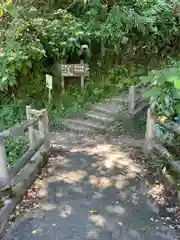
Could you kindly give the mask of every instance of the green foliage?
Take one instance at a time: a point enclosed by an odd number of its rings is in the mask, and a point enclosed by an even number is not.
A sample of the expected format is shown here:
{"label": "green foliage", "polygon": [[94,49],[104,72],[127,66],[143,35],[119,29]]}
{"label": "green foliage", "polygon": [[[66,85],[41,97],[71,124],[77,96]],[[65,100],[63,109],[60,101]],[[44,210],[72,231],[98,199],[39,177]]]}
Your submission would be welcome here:
{"label": "green foliage", "polygon": [[19,8],[18,17],[14,17],[11,21],[9,27],[6,31],[5,38],[6,42],[3,46],[3,51],[0,56],[0,69],[1,67],[0,76],[1,79],[0,84],[0,90],[5,90],[17,84],[20,85],[24,79],[29,79],[33,73],[48,71],[44,69],[44,67],[48,68],[48,60],[52,59],[55,61],[59,61],[63,58],[67,58],[71,53],[75,53],[78,56],[84,55],[89,56],[90,52],[87,44],[88,42],[88,32],[84,30],[82,23],[77,20],[70,14],[65,11],[57,10],[50,14],[45,14],[41,18],[36,10],[33,14],[27,13],[27,16],[22,15],[24,9]]}
{"label": "green foliage", "polygon": [[[1,1],[1,6],[0,19],[1,23],[0,30],[0,84],[1,104],[5,104],[0,106],[0,129],[8,128],[23,118],[21,112],[24,107],[21,102],[16,103],[14,99],[22,99],[23,104],[33,103],[38,109],[47,105],[47,96],[45,88],[45,73],[50,73],[53,65],[64,59],[70,62],[78,62],[81,58],[90,63],[92,74],[94,66],[98,66],[97,75],[93,74],[88,82],[86,87],[83,91],[76,88],[68,89],[67,93],[59,98],[60,90],[57,85],[52,104],[49,106],[52,122],[59,124],[58,117],[63,116],[72,116],[83,113],[84,108],[88,105],[87,100],[92,103],[101,100],[111,94],[115,94],[132,84],[136,83],[139,76],[147,73],[141,66],[132,66],[132,59],[137,63],[142,56],[144,62],[148,63],[155,56],[167,57],[179,53],[179,19],[174,1],[159,0],[147,1],[137,0],[129,1],[101,1],[97,0],[89,1],[75,1],[72,5],[72,1],[58,0],[47,1],[43,0],[21,0],[14,3],[7,1]],[[158,114],[167,116],[171,119],[180,115],[179,96],[179,68],[170,69],[151,73],[153,81],[153,90],[151,94],[151,107]],[[99,71],[109,67],[114,66],[114,62],[119,63],[129,63],[130,68],[123,66],[111,69],[106,77]],[[20,149],[14,150],[21,155],[25,145],[20,138]],[[8,140],[7,147],[17,144],[16,139],[12,142]],[[12,105],[7,104],[6,99],[14,101]],[[17,156],[15,152],[12,157],[12,163]],[[41,95],[42,100],[38,99]]]}
{"label": "green foliage", "polygon": [[170,53],[178,52],[179,44],[179,19],[174,12],[175,6],[174,2],[161,1],[157,0],[151,1],[142,1],[138,0],[130,1],[116,1],[116,4],[110,1],[107,5],[102,1],[88,1],[84,7],[81,0],[71,6],[71,2],[69,1],[28,1],[23,0],[16,4],[3,4],[4,13],[2,24],[0,31],[3,40],[2,45],[2,53],[0,53],[0,90],[6,90],[15,85],[26,84],[26,80],[32,79],[31,75],[38,72],[40,74],[49,71],[49,67],[54,63],[62,59],[73,60],[81,57],[91,61],[97,54],[102,63],[111,56],[112,63],[115,55],[119,60],[136,58],[142,55],[150,57],[155,54],[159,54],[165,56]]}
{"label": "green foliage", "polygon": [[179,102],[180,98],[180,64],[176,62],[175,66],[166,68],[166,69],[155,71],[150,72],[148,76],[143,78],[142,79],[142,80],[150,82],[152,86],[151,90],[144,94],[146,95],[144,96],[150,98],[150,102],[151,108],[157,115],[163,115],[167,117],[173,121],[175,117],[180,116],[180,106]]}
{"label": "green foliage", "polygon": [[[88,81],[83,91],[80,87],[72,87],[68,89],[63,96],[59,99],[59,98],[55,101],[48,107],[51,121],[51,128],[61,128],[62,122],[60,119],[62,117],[72,117],[83,116],[85,110],[92,104],[96,102],[102,101],[109,96],[116,95],[126,89],[132,84],[136,83],[138,78],[137,76],[139,73],[138,69],[142,70],[142,66],[139,66],[139,68],[127,66],[122,66],[118,67],[108,70],[106,74],[99,76],[94,75]],[[128,74],[130,77],[129,79]]]}
{"label": "green foliage", "polygon": [[[50,123],[52,128],[61,128],[62,122],[60,119],[62,117],[74,117],[78,116],[83,115],[84,111],[92,104],[96,102],[101,101],[109,96],[118,94],[129,87],[131,84],[135,84],[138,80],[138,76],[142,73],[143,67],[144,66],[138,65],[131,66],[125,65],[108,70],[105,74],[91,76],[91,77],[87,82],[83,91],[80,86],[76,87],[73,86],[68,88],[64,94],[59,99],[59,91],[53,91],[53,100],[49,106],[47,98],[48,93],[42,87],[44,79],[39,75],[35,76],[37,86],[31,85],[31,81],[26,83],[26,88],[20,87],[18,91],[20,95],[19,97],[23,98],[23,101],[16,101],[13,103],[6,103],[0,106],[0,110],[1,114],[0,119],[0,130],[6,129],[12,126],[16,123],[21,121],[24,119],[24,115],[25,105],[31,103],[34,108],[39,109],[46,107],[48,111],[50,119]],[[39,98],[40,94],[43,98],[41,101]]]}
{"label": "green foliage", "polygon": [[4,202],[0,197],[0,209],[3,208],[4,204]]}
{"label": "green foliage", "polygon": [[163,174],[161,173],[166,174],[167,174],[167,173],[170,169],[170,165],[166,159],[160,158],[158,159],[156,159],[152,162],[151,163],[152,168],[156,169],[158,172],[158,174]]}
{"label": "green foliage", "polygon": [[173,46],[178,48],[178,39],[179,33],[178,29],[179,21],[173,14],[174,5],[165,1],[160,1],[156,0],[152,1],[143,1],[138,0],[134,1],[118,1],[117,4],[112,5],[110,9],[105,5],[101,5],[101,7],[91,8],[87,13],[87,17],[86,17],[88,28],[92,32],[95,39],[99,41],[103,40],[105,46],[104,48],[105,52],[112,51],[117,55],[122,54],[127,56],[131,55],[131,57],[137,55],[139,51],[145,54],[150,55],[159,53],[165,55]]}
{"label": "green foliage", "polygon": [[13,126],[14,124],[19,123],[24,119],[24,113],[22,109],[24,109],[24,104],[23,106],[22,102],[18,101],[19,102],[9,103],[8,105],[8,103],[1,105],[0,106],[0,131],[7,129]]}
{"label": "green foliage", "polygon": [[9,165],[13,165],[18,159],[19,158],[23,155],[28,148],[28,142],[26,138],[27,137],[16,137],[12,138],[6,138],[5,145],[6,146],[6,150],[8,158],[8,163]]}
{"label": "green foliage", "polygon": [[[149,98],[150,102],[150,106],[153,112],[158,116],[163,116],[172,121],[177,121],[175,122],[180,123],[180,63],[178,62],[167,68],[162,69],[164,70],[151,71],[147,77],[142,77],[143,81],[152,85],[151,89],[143,95],[144,97]],[[175,141],[177,135],[173,132],[169,131],[157,123],[154,127],[156,132],[157,137],[159,137],[163,142],[167,144],[176,146],[177,141]]]}
{"label": "green foliage", "polygon": [[[152,168],[155,170],[159,177],[160,176],[164,175],[163,176],[167,179],[173,179],[169,181],[173,184],[171,187],[171,191],[175,191],[173,192],[175,193],[180,190],[180,175],[172,166],[167,160],[168,159],[161,158],[157,159],[154,159],[153,163],[152,161],[151,164]],[[170,178],[169,177],[170,175]]]}
{"label": "green foliage", "polygon": [[[11,127],[15,124],[21,122],[24,118],[23,112],[22,109],[25,108],[22,104],[21,102],[16,102],[12,104],[8,104],[2,105],[0,107],[0,131],[7,129]],[[27,149],[27,141],[26,137],[15,137],[11,138],[6,138],[5,143],[6,150],[8,157],[9,164],[12,165]]]}

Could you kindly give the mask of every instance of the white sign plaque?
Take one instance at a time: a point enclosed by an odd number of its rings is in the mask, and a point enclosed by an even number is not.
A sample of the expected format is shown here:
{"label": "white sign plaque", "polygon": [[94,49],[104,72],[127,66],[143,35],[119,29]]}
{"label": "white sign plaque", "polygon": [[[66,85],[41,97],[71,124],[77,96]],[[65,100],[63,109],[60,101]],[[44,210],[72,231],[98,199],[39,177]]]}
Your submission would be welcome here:
{"label": "white sign plaque", "polygon": [[47,88],[52,90],[53,86],[53,79],[51,75],[46,74],[46,86]]}

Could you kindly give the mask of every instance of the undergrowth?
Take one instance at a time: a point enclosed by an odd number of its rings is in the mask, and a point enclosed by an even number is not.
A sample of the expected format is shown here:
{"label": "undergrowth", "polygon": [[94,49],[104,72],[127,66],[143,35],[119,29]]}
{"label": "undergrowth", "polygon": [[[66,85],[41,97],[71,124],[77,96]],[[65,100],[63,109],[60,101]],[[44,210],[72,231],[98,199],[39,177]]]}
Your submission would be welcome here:
{"label": "undergrowth", "polygon": [[[38,109],[47,108],[50,122],[50,126],[51,130],[62,129],[62,118],[71,117],[83,116],[84,112],[94,103],[101,101],[106,98],[112,95],[114,96],[119,94],[130,86],[138,81],[140,75],[147,72],[146,68],[141,65],[127,66],[123,65],[119,67],[115,67],[111,69],[105,73],[95,74],[86,80],[86,84],[84,90],[79,86],[68,86],[66,90],[65,94],[59,96],[61,89],[54,87],[53,92],[53,98],[51,103],[49,105],[47,98],[47,92],[44,93],[44,97],[40,99],[37,93],[38,89],[44,88],[40,79],[39,81],[38,79],[36,88],[29,85],[28,89],[24,89],[18,92],[20,96],[24,96],[24,100],[20,100],[18,96],[0,105],[0,129],[1,131],[9,128],[25,119],[25,105],[31,104],[33,108]],[[6,147],[9,160],[9,164],[12,165],[27,148],[27,139],[24,137],[6,138]]]}
{"label": "undergrowth", "polygon": [[[169,66],[164,68],[160,70],[154,71],[149,72],[148,76],[142,78],[144,82],[148,82],[151,86],[151,90],[144,94],[149,100],[149,105],[153,114],[159,119],[159,123],[154,124],[154,128],[156,135],[157,140],[161,142],[170,154],[172,155],[173,161],[178,161],[180,154],[180,136],[176,130],[175,132],[173,128],[171,130],[166,128],[162,123],[174,122],[177,130],[180,123],[180,62],[176,61]],[[158,159],[154,161],[154,165],[158,171],[164,174],[168,174],[174,177],[179,191],[180,175],[178,169],[174,167],[172,163],[168,159]]]}
{"label": "undergrowth", "polygon": [[[68,1],[63,0],[57,1],[30,0],[12,1],[6,1],[2,0],[0,4],[0,76],[0,130],[6,129],[25,118],[25,106],[31,104],[35,109],[48,108],[51,127],[60,129],[61,125],[61,117],[74,117],[82,114],[92,103],[100,101],[109,96],[117,94],[138,81],[139,76],[146,75],[151,61],[160,64],[159,58],[164,60],[168,58],[179,54],[179,1],[143,1],[139,0],[129,1],[102,1],[98,0],[88,1],[75,1],[75,5]],[[81,59],[89,63],[92,76],[86,82],[86,86],[84,90],[74,86],[68,87],[65,94],[61,95],[59,72],[52,72],[53,66],[65,60],[69,63],[77,63]],[[53,97],[52,104],[48,104],[47,90],[45,86],[45,77],[47,73],[54,75]],[[14,150],[10,161],[13,162],[26,146],[21,138],[14,140],[7,140],[6,147],[11,150],[11,145],[18,146],[17,140],[23,148]],[[133,61],[137,63],[141,59],[144,64],[140,66],[134,65]],[[103,69],[112,68],[108,72]],[[122,64],[119,68],[114,65]],[[145,62],[148,67],[144,67]]]}
{"label": "undergrowth", "polygon": [[[7,103],[3,105],[0,105],[0,131],[2,131],[11,127],[15,124],[18,123],[20,123],[24,118],[23,110],[24,106],[21,101],[14,101],[16,102]],[[24,153],[27,148],[27,141],[26,137],[8,137],[10,138],[6,138],[5,141],[6,150],[8,158],[8,164],[11,165],[16,162],[17,159]]]}
{"label": "undergrowth", "polygon": [[163,181],[165,177],[167,180],[169,175],[170,176],[171,176],[172,181],[168,183],[172,184],[171,185],[171,193],[177,193],[177,191],[180,191],[180,175],[172,166],[168,160],[162,157],[160,157],[155,159],[154,160],[154,161],[150,163],[150,165],[152,168],[155,173],[156,171],[157,176],[159,177],[163,176]]}

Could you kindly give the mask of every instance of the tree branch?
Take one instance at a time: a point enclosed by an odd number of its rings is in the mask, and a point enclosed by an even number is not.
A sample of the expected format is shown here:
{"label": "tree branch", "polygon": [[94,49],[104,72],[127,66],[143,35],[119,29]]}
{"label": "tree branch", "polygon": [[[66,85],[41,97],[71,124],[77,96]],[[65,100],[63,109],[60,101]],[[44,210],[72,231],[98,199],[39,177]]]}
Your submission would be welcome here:
{"label": "tree branch", "polygon": [[80,1],[78,0],[75,1],[68,6],[68,7],[63,10],[66,10],[67,11],[71,8]]}

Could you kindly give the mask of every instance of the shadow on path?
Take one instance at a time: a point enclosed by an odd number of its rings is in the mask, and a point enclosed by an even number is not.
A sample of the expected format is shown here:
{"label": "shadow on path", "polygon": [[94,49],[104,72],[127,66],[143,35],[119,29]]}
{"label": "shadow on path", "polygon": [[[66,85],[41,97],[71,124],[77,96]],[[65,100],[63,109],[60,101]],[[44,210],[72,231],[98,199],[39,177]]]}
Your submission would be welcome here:
{"label": "shadow on path", "polygon": [[[51,240],[73,240],[77,239],[84,240],[133,240],[137,239],[142,240],[150,240],[177,239],[174,231],[164,225],[158,217],[158,210],[154,204],[148,200],[147,194],[148,189],[144,183],[144,179],[146,172],[141,164],[139,164],[131,158],[130,153],[131,148],[126,148],[122,145],[101,139],[84,138],[79,135],[74,138],[69,134],[68,140],[73,144],[68,143],[69,149],[62,154],[56,155],[57,163],[53,173],[42,181],[42,187],[41,194],[45,195],[39,203],[39,208],[29,213],[21,219],[17,221],[2,240]],[[58,145],[58,136],[55,141]]]}

